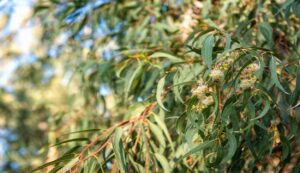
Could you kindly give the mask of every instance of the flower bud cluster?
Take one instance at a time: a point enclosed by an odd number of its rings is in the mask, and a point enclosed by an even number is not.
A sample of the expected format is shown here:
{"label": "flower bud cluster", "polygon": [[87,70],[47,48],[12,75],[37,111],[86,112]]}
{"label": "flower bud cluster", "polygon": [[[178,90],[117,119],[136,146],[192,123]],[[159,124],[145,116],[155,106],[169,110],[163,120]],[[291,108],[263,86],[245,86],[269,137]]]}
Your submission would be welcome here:
{"label": "flower bud cluster", "polygon": [[234,61],[234,58],[230,56],[229,58],[228,54],[226,57],[225,55],[225,60],[222,61],[217,64],[216,65],[213,69],[210,74],[211,79],[215,81],[218,81],[224,78],[224,74],[230,67]]}
{"label": "flower bud cluster", "polygon": [[199,111],[200,111],[206,108],[210,105],[214,103],[213,97],[209,95],[211,89],[202,81],[200,81],[196,87],[191,90],[192,94],[192,96],[197,97],[197,98],[199,101],[200,102],[192,106],[192,109]]}
{"label": "flower bud cluster", "polygon": [[259,65],[255,63],[251,63],[253,64],[248,65],[242,72],[240,76],[241,81],[240,84],[240,88],[244,90],[250,88],[252,88],[255,84],[257,80],[256,76],[253,74],[259,69]]}

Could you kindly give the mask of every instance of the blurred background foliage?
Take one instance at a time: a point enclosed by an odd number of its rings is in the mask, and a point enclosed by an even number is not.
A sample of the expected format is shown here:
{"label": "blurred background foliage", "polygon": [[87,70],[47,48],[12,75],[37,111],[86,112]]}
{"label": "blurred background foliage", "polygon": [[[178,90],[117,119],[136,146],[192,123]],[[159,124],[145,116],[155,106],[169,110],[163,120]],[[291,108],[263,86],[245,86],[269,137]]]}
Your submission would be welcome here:
{"label": "blurred background foliage", "polygon": [[300,84],[299,54],[300,18],[300,2],[296,0],[171,0],[167,1],[157,0],[134,1],[130,0],[0,0],[0,172],[30,172],[34,169],[39,172],[212,172],[299,172],[299,132],[300,110],[299,102]]}

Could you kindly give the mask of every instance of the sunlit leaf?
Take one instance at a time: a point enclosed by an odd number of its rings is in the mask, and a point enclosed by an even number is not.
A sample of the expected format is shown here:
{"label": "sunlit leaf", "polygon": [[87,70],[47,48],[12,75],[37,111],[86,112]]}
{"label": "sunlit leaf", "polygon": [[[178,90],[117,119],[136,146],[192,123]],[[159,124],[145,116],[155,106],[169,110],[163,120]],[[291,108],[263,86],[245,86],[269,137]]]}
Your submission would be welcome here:
{"label": "sunlit leaf", "polygon": [[165,58],[171,61],[172,62],[180,62],[184,61],[180,58],[170,54],[162,52],[157,52],[153,53],[151,56],[150,54],[150,58]]}
{"label": "sunlit leaf", "polygon": [[57,173],[64,173],[71,170],[77,163],[79,161],[78,157],[77,157],[73,159],[65,165],[59,170],[58,169]]}
{"label": "sunlit leaf", "polygon": [[127,173],[126,161],[124,147],[123,149],[123,144],[121,138],[122,140],[122,133],[123,135],[122,129],[118,128],[119,129],[116,129],[114,138],[112,143],[113,147],[113,148],[117,162],[118,167],[122,173]]}
{"label": "sunlit leaf", "polygon": [[163,168],[164,172],[165,173],[170,173],[171,171],[168,160],[162,155],[158,153],[155,153],[155,157],[156,157]]}

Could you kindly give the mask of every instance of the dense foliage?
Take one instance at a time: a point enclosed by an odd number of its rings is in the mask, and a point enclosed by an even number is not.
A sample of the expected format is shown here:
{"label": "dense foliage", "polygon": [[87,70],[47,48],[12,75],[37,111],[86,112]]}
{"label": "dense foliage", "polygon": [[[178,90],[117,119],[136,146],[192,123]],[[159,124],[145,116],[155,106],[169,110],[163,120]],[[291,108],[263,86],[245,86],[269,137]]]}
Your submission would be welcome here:
{"label": "dense foliage", "polygon": [[[11,148],[7,155],[11,162],[20,164],[19,171],[61,172],[237,172],[300,172],[299,126],[300,118],[300,36],[300,2],[296,0],[281,1],[277,0],[213,0],[201,1],[191,0],[181,1],[177,0],[163,1],[103,0],[45,1],[41,0],[34,3],[33,16],[30,23],[34,25],[40,42],[30,51],[36,58],[34,62],[20,66],[13,79],[13,91],[0,91],[0,112],[4,117],[6,123],[0,125],[16,134],[19,137],[11,142]],[[14,46],[4,46],[6,49],[2,56],[11,59],[18,58],[22,52],[15,51]],[[11,172],[16,171],[8,164],[6,170]],[[7,36],[6,45],[11,43],[11,36]],[[26,151],[24,156],[19,157],[22,148]]]}

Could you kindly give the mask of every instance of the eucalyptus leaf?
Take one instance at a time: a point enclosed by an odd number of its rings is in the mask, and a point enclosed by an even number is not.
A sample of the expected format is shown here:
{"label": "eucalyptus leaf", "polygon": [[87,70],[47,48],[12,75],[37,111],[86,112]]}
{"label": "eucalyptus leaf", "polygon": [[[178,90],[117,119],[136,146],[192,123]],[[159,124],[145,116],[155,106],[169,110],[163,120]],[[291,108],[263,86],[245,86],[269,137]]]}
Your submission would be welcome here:
{"label": "eucalyptus leaf", "polygon": [[272,80],[279,89],[283,92],[287,94],[289,94],[283,87],[280,82],[277,75],[276,66],[276,61],[274,57],[272,56],[270,60],[270,64],[271,76]]}
{"label": "eucalyptus leaf", "polygon": [[163,106],[162,95],[164,90],[165,78],[166,78],[164,75],[164,77],[160,79],[157,86],[156,97],[157,102],[161,108],[165,110],[166,111],[170,111],[166,108],[165,108],[164,104]]}
{"label": "eucalyptus leaf", "polygon": [[202,49],[201,50],[201,54],[205,63],[208,67],[210,69],[212,65],[212,55],[214,43],[215,40],[213,35],[210,35],[204,40]]}
{"label": "eucalyptus leaf", "polygon": [[118,168],[120,169],[121,173],[127,173],[126,161],[124,147],[123,149],[122,136],[123,132],[122,129],[118,128],[115,131],[115,135],[112,143],[113,147],[113,148],[117,162]]}

